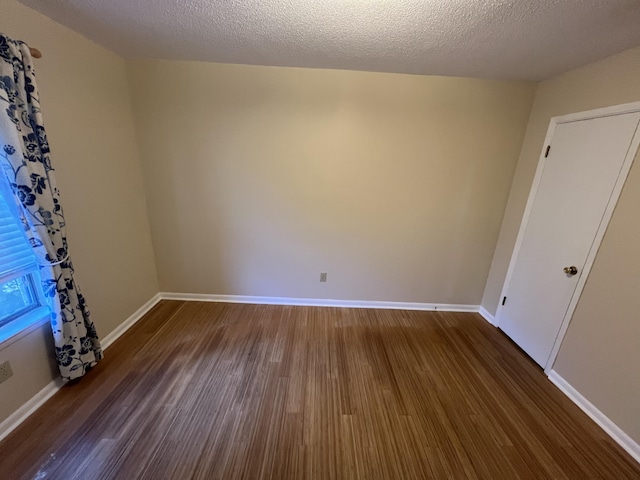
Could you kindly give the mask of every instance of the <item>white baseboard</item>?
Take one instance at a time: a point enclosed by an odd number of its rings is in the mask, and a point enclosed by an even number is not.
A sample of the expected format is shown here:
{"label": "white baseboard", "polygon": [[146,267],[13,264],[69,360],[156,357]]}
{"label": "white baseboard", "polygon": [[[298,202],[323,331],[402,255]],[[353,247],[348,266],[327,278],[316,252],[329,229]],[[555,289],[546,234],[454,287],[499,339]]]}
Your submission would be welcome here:
{"label": "white baseboard", "polygon": [[174,300],[231,303],[304,306],[359,308],[415,310],[426,311],[471,312],[478,312],[480,306],[476,305],[454,304],[441,304],[406,302],[369,301],[323,299],[255,296],[233,295],[201,294],[161,292],[160,297],[166,300]]}
{"label": "white baseboard", "polygon": [[[63,387],[66,382],[59,378],[57,378],[52,381],[7,418],[0,423],[0,441],[8,435],[49,399]],[[103,350],[105,350],[116,340],[138,321],[154,306],[161,300],[160,294],[157,294],[148,301],[101,341]]]}
{"label": "white baseboard", "polygon": [[60,377],[52,381],[18,409],[0,423],[0,441],[8,435],[57,392],[65,383]]}
{"label": "white baseboard", "polygon": [[484,307],[480,306],[478,312],[487,322],[494,326],[497,326],[495,317],[487,311]]}
{"label": "white baseboard", "polygon": [[597,424],[615,441],[640,464],[640,445],[621,429],[603,413],[590,402],[555,371],[552,369],[548,376],[549,380],[555,385],[593,420]]}
{"label": "white baseboard", "polygon": [[115,329],[109,334],[101,340],[103,350],[105,350],[137,322],[162,299],[161,295],[158,293],[143,305],[131,315]]}

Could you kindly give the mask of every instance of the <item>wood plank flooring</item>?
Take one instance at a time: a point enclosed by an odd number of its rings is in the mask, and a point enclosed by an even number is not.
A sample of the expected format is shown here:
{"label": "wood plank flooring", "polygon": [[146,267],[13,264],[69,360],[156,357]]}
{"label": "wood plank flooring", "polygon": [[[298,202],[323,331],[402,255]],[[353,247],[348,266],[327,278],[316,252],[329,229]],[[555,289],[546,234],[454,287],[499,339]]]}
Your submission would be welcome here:
{"label": "wood plank flooring", "polygon": [[65,387],[0,444],[0,479],[22,479],[285,479],[639,479],[640,466],[548,381],[541,370],[497,330],[476,314],[306,307],[270,306],[163,301],[107,351],[105,360],[81,380]]}

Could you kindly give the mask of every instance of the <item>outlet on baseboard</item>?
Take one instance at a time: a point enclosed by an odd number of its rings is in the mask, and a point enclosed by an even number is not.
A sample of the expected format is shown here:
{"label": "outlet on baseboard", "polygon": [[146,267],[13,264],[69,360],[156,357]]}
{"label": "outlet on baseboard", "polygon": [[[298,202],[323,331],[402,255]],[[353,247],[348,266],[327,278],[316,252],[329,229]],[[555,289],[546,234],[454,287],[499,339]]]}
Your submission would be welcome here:
{"label": "outlet on baseboard", "polygon": [[327,282],[327,273],[325,272],[321,272],[320,275],[320,282]]}
{"label": "outlet on baseboard", "polygon": [[9,361],[6,361],[1,364],[0,365],[0,383],[4,382],[5,381],[10,378],[13,374],[10,363]]}

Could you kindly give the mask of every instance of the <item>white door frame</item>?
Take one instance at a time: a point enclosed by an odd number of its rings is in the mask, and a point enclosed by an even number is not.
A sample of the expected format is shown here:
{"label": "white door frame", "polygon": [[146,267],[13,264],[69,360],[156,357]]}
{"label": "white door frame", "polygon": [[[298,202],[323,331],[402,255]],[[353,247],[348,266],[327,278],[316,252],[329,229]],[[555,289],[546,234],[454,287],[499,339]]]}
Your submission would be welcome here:
{"label": "white door frame", "polygon": [[[506,296],[514,272],[515,264],[521,248],[526,230],[546,163],[545,152],[554,135],[557,125],[577,121],[631,113],[640,112],[640,102],[625,104],[555,117],[551,119],[541,152],[536,172],[524,213],[501,293],[499,305],[495,317],[495,325],[499,327],[502,314],[502,299]],[[589,252],[582,272],[562,321],[561,326],[548,359],[543,369],[547,375],[551,372],[553,365],[586,282],[612,215],[640,144],[640,129],[637,128],[635,132],[610,198],[608,202],[602,219]]]}

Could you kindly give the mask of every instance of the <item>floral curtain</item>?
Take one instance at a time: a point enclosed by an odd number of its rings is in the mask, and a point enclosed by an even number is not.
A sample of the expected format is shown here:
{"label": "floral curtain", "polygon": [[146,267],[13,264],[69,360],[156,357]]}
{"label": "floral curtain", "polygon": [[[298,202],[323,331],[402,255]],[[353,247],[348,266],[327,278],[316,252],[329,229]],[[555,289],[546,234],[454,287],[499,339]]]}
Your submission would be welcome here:
{"label": "floral curtain", "polygon": [[58,365],[63,379],[79,378],[102,358],[102,349],[86,303],[73,277],[73,266],[68,254],[63,212],[51,162],[49,146],[43,123],[32,60],[28,46],[22,42],[13,40],[0,34],[0,143],[0,166],[12,189],[28,239],[34,250],[39,263],[43,291],[51,312],[51,322]]}

